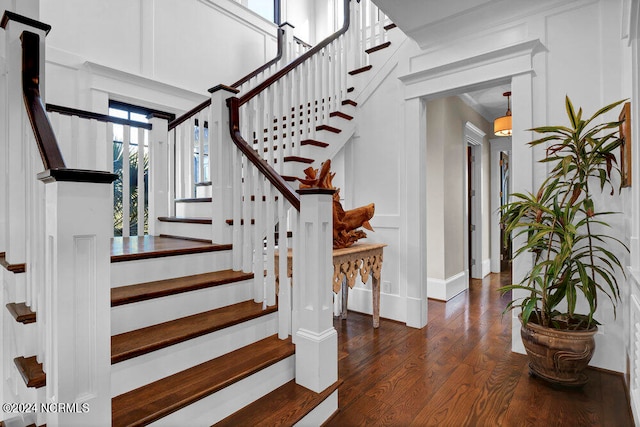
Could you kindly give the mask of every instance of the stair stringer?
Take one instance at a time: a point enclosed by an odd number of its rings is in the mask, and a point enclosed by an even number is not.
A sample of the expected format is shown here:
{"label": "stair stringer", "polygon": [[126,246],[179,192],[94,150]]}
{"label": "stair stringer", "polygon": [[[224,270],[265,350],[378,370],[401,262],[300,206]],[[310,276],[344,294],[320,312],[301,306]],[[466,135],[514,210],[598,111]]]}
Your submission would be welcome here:
{"label": "stair stringer", "polygon": [[394,27],[391,31],[390,39],[391,43],[390,47],[372,54],[377,56],[372,69],[368,75],[372,77],[365,80],[361,77],[357,76],[353,79],[361,79],[358,82],[361,87],[357,92],[353,99],[358,103],[358,106],[364,105],[378,88],[399,64],[400,58],[405,57],[404,53],[406,49],[412,49],[411,40],[398,29]]}

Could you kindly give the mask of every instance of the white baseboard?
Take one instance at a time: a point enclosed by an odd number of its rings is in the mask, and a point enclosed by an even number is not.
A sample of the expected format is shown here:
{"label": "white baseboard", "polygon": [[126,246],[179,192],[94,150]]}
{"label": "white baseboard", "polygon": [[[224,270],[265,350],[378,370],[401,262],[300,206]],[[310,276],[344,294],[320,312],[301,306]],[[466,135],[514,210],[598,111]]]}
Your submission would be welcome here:
{"label": "white baseboard", "polygon": [[[406,305],[406,300],[403,296],[381,293],[380,298],[380,317],[403,322],[407,322]],[[349,290],[348,303],[348,309],[359,312],[372,315],[372,297],[370,289],[359,287],[355,287]]]}
{"label": "white baseboard", "polygon": [[481,271],[482,277],[483,278],[490,274],[491,272],[491,260],[490,258],[482,261]]}
{"label": "white baseboard", "polygon": [[438,300],[447,301],[464,291],[468,288],[468,271],[463,271],[444,280],[433,278],[427,278],[427,294],[428,298]]}

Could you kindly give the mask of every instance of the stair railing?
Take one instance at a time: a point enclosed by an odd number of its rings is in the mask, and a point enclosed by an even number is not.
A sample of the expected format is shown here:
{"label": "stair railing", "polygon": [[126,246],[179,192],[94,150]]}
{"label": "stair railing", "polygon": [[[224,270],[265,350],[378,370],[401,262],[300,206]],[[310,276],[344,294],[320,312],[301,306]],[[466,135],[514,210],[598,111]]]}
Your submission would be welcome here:
{"label": "stair railing", "polygon": [[[168,124],[169,137],[170,169],[169,196],[170,200],[189,198],[205,195],[205,191],[198,191],[198,187],[206,187],[211,181],[211,176],[209,162],[210,152],[209,124],[213,119],[212,101],[210,97],[200,104]],[[271,60],[246,75],[234,83],[230,87],[239,91],[247,91],[274,73],[288,59],[283,56],[289,39],[293,37],[290,26],[283,24],[278,30],[278,48],[276,56]],[[171,203],[169,215],[175,215],[175,205]],[[217,88],[211,88],[210,93],[214,92]],[[225,108],[223,103],[219,108]]]}
{"label": "stair railing", "polygon": [[[70,166],[106,170],[116,174],[119,178],[114,182],[113,209],[114,235],[125,237],[136,235],[154,234],[154,217],[167,215],[165,206],[156,206],[155,201],[161,197],[153,197],[151,193],[158,192],[158,187],[163,186],[162,179],[157,175],[166,176],[162,168],[152,168],[151,159],[160,155],[157,151],[165,148],[152,137],[153,124],[134,121],[98,113],[51,104],[47,104],[46,108],[55,134],[60,136],[61,148]],[[166,190],[161,198],[166,199]]]}
{"label": "stair railing", "polygon": [[384,27],[391,22],[386,15],[370,0],[360,0],[360,8],[353,8],[352,24],[353,28],[350,32],[350,44],[354,47],[353,51],[351,69],[357,69],[369,65],[369,56],[366,50],[382,45],[388,41],[387,34]]}
{"label": "stair railing", "polygon": [[[3,396],[17,402],[32,402],[40,405],[50,403],[87,403],[91,409],[90,414],[31,414],[34,424],[65,425],[88,425],[110,421],[110,305],[109,290],[110,286],[111,184],[116,177],[110,172],[67,167],[47,114],[42,96],[44,60],[45,37],[51,26],[5,11],[0,26],[5,30],[7,71],[3,78],[7,88],[4,123],[0,147],[7,161],[2,163],[2,177],[8,181],[3,221],[7,235],[2,247],[10,263],[24,263],[26,272],[22,275],[11,276],[12,283],[5,283],[3,293],[14,300],[6,302],[24,302],[36,315],[35,333],[19,339],[9,325],[3,330],[4,360],[17,360],[35,357],[36,362],[46,375],[45,391],[35,391],[30,395]],[[3,390],[24,390],[12,382],[22,380],[14,368],[4,376],[11,384]]]}

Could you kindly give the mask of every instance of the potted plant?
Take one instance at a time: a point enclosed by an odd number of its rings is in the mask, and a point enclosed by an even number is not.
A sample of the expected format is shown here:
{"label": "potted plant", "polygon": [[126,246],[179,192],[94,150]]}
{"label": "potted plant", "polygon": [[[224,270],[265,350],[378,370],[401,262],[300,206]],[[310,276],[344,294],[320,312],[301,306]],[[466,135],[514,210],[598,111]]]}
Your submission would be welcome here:
{"label": "potted plant", "polygon": [[[617,272],[624,274],[621,262],[613,251],[615,245],[629,251],[621,241],[606,234],[608,225],[604,219],[613,212],[597,212],[592,197],[595,191],[611,190],[612,196],[618,181],[612,179],[614,171],[619,173],[614,152],[623,143],[618,134],[619,122],[602,122],[600,117],[625,101],[619,101],[602,108],[588,119],[582,119],[582,108],[577,113],[567,96],[565,102],[570,126],[545,126],[531,129],[543,136],[529,143],[532,147],[547,143],[546,156],[541,162],[550,164],[549,175],[535,194],[513,194],[510,202],[500,207],[506,235],[523,236],[527,239],[514,253],[515,257],[528,255],[533,257],[532,266],[521,282],[499,288],[502,293],[517,290],[526,290],[526,297],[511,299],[504,312],[520,307],[521,334],[529,359],[530,372],[552,382],[567,385],[583,385],[588,380],[583,371],[593,355],[598,322],[594,317],[600,296],[607,296],[615,309],[620,296]],[[581,314],[575,311],[580,303],[587,311]]]}

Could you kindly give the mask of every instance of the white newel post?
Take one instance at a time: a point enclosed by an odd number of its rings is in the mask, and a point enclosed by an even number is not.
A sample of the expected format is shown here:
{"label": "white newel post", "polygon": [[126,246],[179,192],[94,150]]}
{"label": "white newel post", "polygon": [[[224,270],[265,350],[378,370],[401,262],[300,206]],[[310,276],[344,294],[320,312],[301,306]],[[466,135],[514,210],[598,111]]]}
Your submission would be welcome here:
{"label": "white newel post", "polygon": [[[62,404],[71,411],[57,411],[47,414],[46,424],[50,426],[70,426],[111,425],[110,360],[110,244],[112,217],[111,194],[112,190],[111,181],[103,183],[62,181],[44,177],[45,185],[47,214],[46,225],[46,256],[47,260],[46,307],[47,340],[44,367],[47,376],[46,393],[46,404]],[[104,173],[106,181],[111,174]]]}
{"label": "white newel post", "polygon": [[295,333],[296,351],[296,382],[312,391],[321,392],[338,380],[337,351],[337,332],[333,326],[332,277],[332,197],[334,190],[313,188],[298,190],[301,199],[300,224],[298,229],[299,251],[293,256],[303,261],[295,265],[302,267],[298,271],[294,271],[293,286],[297,295],[295,300],[298,305],[298,328]]}
{"label": "white newel post", "polygon": [[226,224],[225,219],[232,218],[232,192],[233,188],[232,175],[232,150],[236,150],[229,132],[229,111],[225,100],[237,94],[239,90],[223,85],[219,85],[210,89],[211,97],[211,103],[209,123],[210,157],[210,166],[212,185],[212,194],[213,242],[222,244],[231,243],[232,239],[232,228]]}
{"label": "white newel post", "polygon": [[149,118],[152,126],[149,136],[149,199],[148,216],[149,220],[148,229],[148,234],[153,236],[157,234],[158,222],[157,217],[170,216],[169,184],[170,180],[168,175],[172,169],[169,164],[169,147],[168,118],[152,114]]}
{"label": "white newel post", "polygon": [[278,27],[284,31],[284,50],[282,54],[282,64],[286,65],[294,59],[295,55],[294,32],[294,26],[287,22],[284,22]]}

